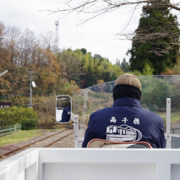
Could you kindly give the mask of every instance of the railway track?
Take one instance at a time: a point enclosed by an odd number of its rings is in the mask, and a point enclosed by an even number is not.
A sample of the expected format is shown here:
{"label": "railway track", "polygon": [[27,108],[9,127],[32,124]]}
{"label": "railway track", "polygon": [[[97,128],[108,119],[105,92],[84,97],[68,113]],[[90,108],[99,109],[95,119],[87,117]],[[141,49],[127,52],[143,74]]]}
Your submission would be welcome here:
{"label": "railway track", "polygon": [[39,147],[43,148],[50,147],[58,147],[58,145],[54,145],[57,143],[63,140],[74,133],[75,132],[71,129],[67,129],[69,130],[59,130],[59,131],[46,136],[41,137],[43,138],[39,138],[36,140],[34,140],[30,142],[24,143],[24,144],[19,146],[13,145],[7,146],[0,149],[0,159],[4,159],[10,156],[11,155],[15,154],[21,151],[31,147]]}

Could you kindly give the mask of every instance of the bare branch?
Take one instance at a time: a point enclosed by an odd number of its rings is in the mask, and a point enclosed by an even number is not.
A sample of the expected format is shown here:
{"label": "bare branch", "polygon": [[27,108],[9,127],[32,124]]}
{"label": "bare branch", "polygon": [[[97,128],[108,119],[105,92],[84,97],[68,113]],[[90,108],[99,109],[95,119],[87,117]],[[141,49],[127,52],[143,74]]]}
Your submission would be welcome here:
{"label": "bare branch", "polygon": [[89,12],[94,13],[107,12],[104,10],[113,10],[119,8],[123,6],[138,5],[143,4],[141,5],[152,3],[158,3],[158,6],[168,7],[172,9],[174,9],[180,11],[180,3],[176,3],[176,4],[168,2],[169,1],[163,0],[130,0],[132,1],[124,0],[88,0],[84,0],[79,3],[81,4],[71,4],[74,2],[71,0],[67,3],[68,8],[59,9],[55,10],[48,10],[48,11],[56,13],[59,12],[68,12],[66,13],[72,12],[76,12],[87,13],[90,8],[95,7]]}
{"label": "bare branch", "polygon": [[122,32],[127,28],[129,24],[138,5],[148,5],[144,8],[150,8],[153,6],[148,6],[149,4],[156,3],[158,4],[158,7],[168,7],[172,9],[180,10],[180,3],[173,4],[166,0],[83,0],[78,3],[74,3],[74,1],[70,0],[65,4],[65,5],[63,9],[59,9],[53,10],[47,9],[46,11],[50,13],[51,14],[58,13],[62,13],[63,15],[64,16],[60,19],[64,19],[67,16],[75,12],[79,14],[82,13],[86,14],[90,14],[90,16],[91,17],[87,18],[79,24],[77,25],[80,25],[89,21],[97,17],[108,13],[116,10],[122,7],[127,6],[133,6],[135,5],[132,15],[127,25],[123,30]]}

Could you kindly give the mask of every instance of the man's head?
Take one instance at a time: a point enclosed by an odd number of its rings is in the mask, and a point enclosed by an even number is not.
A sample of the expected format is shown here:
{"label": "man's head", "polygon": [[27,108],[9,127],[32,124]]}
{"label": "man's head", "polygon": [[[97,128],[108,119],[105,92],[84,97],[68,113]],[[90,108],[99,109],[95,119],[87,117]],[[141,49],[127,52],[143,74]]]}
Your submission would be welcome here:
{"label": "man's head", "polygon": [[120,75],[115,82],[115,87],[117,85],[124,84],[133,86],[137,88],[141,91],[141,84],[139,80],[136,75],[130,74],[131,73],[127,73]]}
{"label": "man's head", "polygon": [[140,101],[141,97],[141,84],[139,80],[136,75],[131,74],[127,73],[120,75],[115,82],[114,88],[113,91],[113,96],[114,100],[118,98],[126,97],[130,97],[139,99]]}

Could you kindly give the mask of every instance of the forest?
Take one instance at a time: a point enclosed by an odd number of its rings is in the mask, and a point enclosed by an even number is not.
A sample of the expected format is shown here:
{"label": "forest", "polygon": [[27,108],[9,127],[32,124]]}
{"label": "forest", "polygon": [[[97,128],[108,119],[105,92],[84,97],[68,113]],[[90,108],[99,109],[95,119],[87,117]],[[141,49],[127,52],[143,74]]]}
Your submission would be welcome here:
{"label": "forest", "polygon": [[[72,95],[79,90],[83,89],[106,82],[113,81],[121,74],[125,72],[133,73],[139,76],[146,75],[174,75],[180,74],[180,58],[179,43],[180,31],[177,17],[172,14],[166,5],[159,4],[159,2],[154,1],[142,7],[142,14],[137,28],[132,39],[132,48],[126,51],[130,56],[129,62],[124,59],[117,59],[116,64],[112,64],[108,59],[103,57],[99,54],[93,54],[84,48],[74,50],[70,49],[58,49],[56,42],[51,33],[44,36],[41,35],[37,37],[34,32],[29,29],[21,30],[17,27],[9,26],[5,27],[4,23],[0,21],[0,73],[8,69],[8,73],[0,77],[0,102],[12,103],[9,109],[3,108],[0,112],[0,126],[18,123],[22,123],[24,129],[35,128],[35,127],[52,128],[56,126],[54,116],[55,112],[55,99],[56,95],[63,94]],[[32,94],[33,98],[31,103],[30,97],[31,85],[32,81],[35,82],[36,87],[32,87]],[[32,109],[28,108],[32,105]]]}
{"label": "forest", "polygon": [[[54,107],[53,101],[55,96],[61,94],[65,94],[72,95],[75,91],[105,82],[114,80],[123,72],[119,66],[113,64],[107,59],[98,54],[93,55],[84,48],[80,49],[72,50],[71,49],[57,50],[55,43],[51,35],[44,37],[36,37],[34,33],[28,29],[24,30],[23,32],[19,29],[15,27],[5,27],[1,22],[0,27],[0,73],[8,69],[8,73],[0,77],[0,102],[11,102],[11,106],[28,107],[30,103],[29,101],[30,91],[30,82],[34,81],[37,87],[32,88],[33,100],[33,107],[38,113],[38,119],[42,119],[41,124],[47,124],[48,119],[52,119]],[[2,121],[0,122],[5,125],[16,121]],[[47,115],[43,114],[47,111]],[[43,120],[45,116],[47,120]],[[1,116],[2,120],[3,116]]]}
{"label": "forest", "polygon": [[102,82],[114,80],[117,76],[123,72],[120,67],[111,63],[108,59],[104,58],[97,54],[93,56],[84,48],[75,50],[67,49],[56,53],[55,43],[51,37],[35,37],[34,33],[27,29],[22,33],[18,28],[12,27],[4,27],[2,23],[0,26],[1,39],[0,40],[0,71],[8,69],[8,72],[1,80],[0,88],[1,98],[6,98],[22,96],[27,96],[29,93],[29,79],[30,73],[38,88],[34,90],[34,95],[43,96],[48,96],[61,93],[64,91],[70,91],[67,93],[71,94],[73,89],[75,90],[79,88],[85,88]]}

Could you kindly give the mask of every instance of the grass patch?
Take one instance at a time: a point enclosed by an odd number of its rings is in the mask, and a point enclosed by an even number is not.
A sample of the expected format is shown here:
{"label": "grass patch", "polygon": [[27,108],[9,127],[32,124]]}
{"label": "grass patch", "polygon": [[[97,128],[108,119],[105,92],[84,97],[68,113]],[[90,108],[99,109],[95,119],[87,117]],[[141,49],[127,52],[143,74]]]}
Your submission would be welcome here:
{"label": "grass patch", "polygon": [[176,112],[171,112],[171,122],[176,122],[180,120],[180,111],[174,111]]}
{"label": "grass patch", "polygon": [[[180,111],[172,111],[171,114],[171,123],[172,123],[176,122],[180,120]],[[166,112],[154,112],[157,114],[165,121],[166,121]]]}
{"label": "grass patch", "polygon": [[0,137],[0,147],[10,144],[16,143],[30,139],[36,136],[42,135],[44,132],[44,130],[38,129],[34,130],[23,130],[13,133],[12,134]]}

